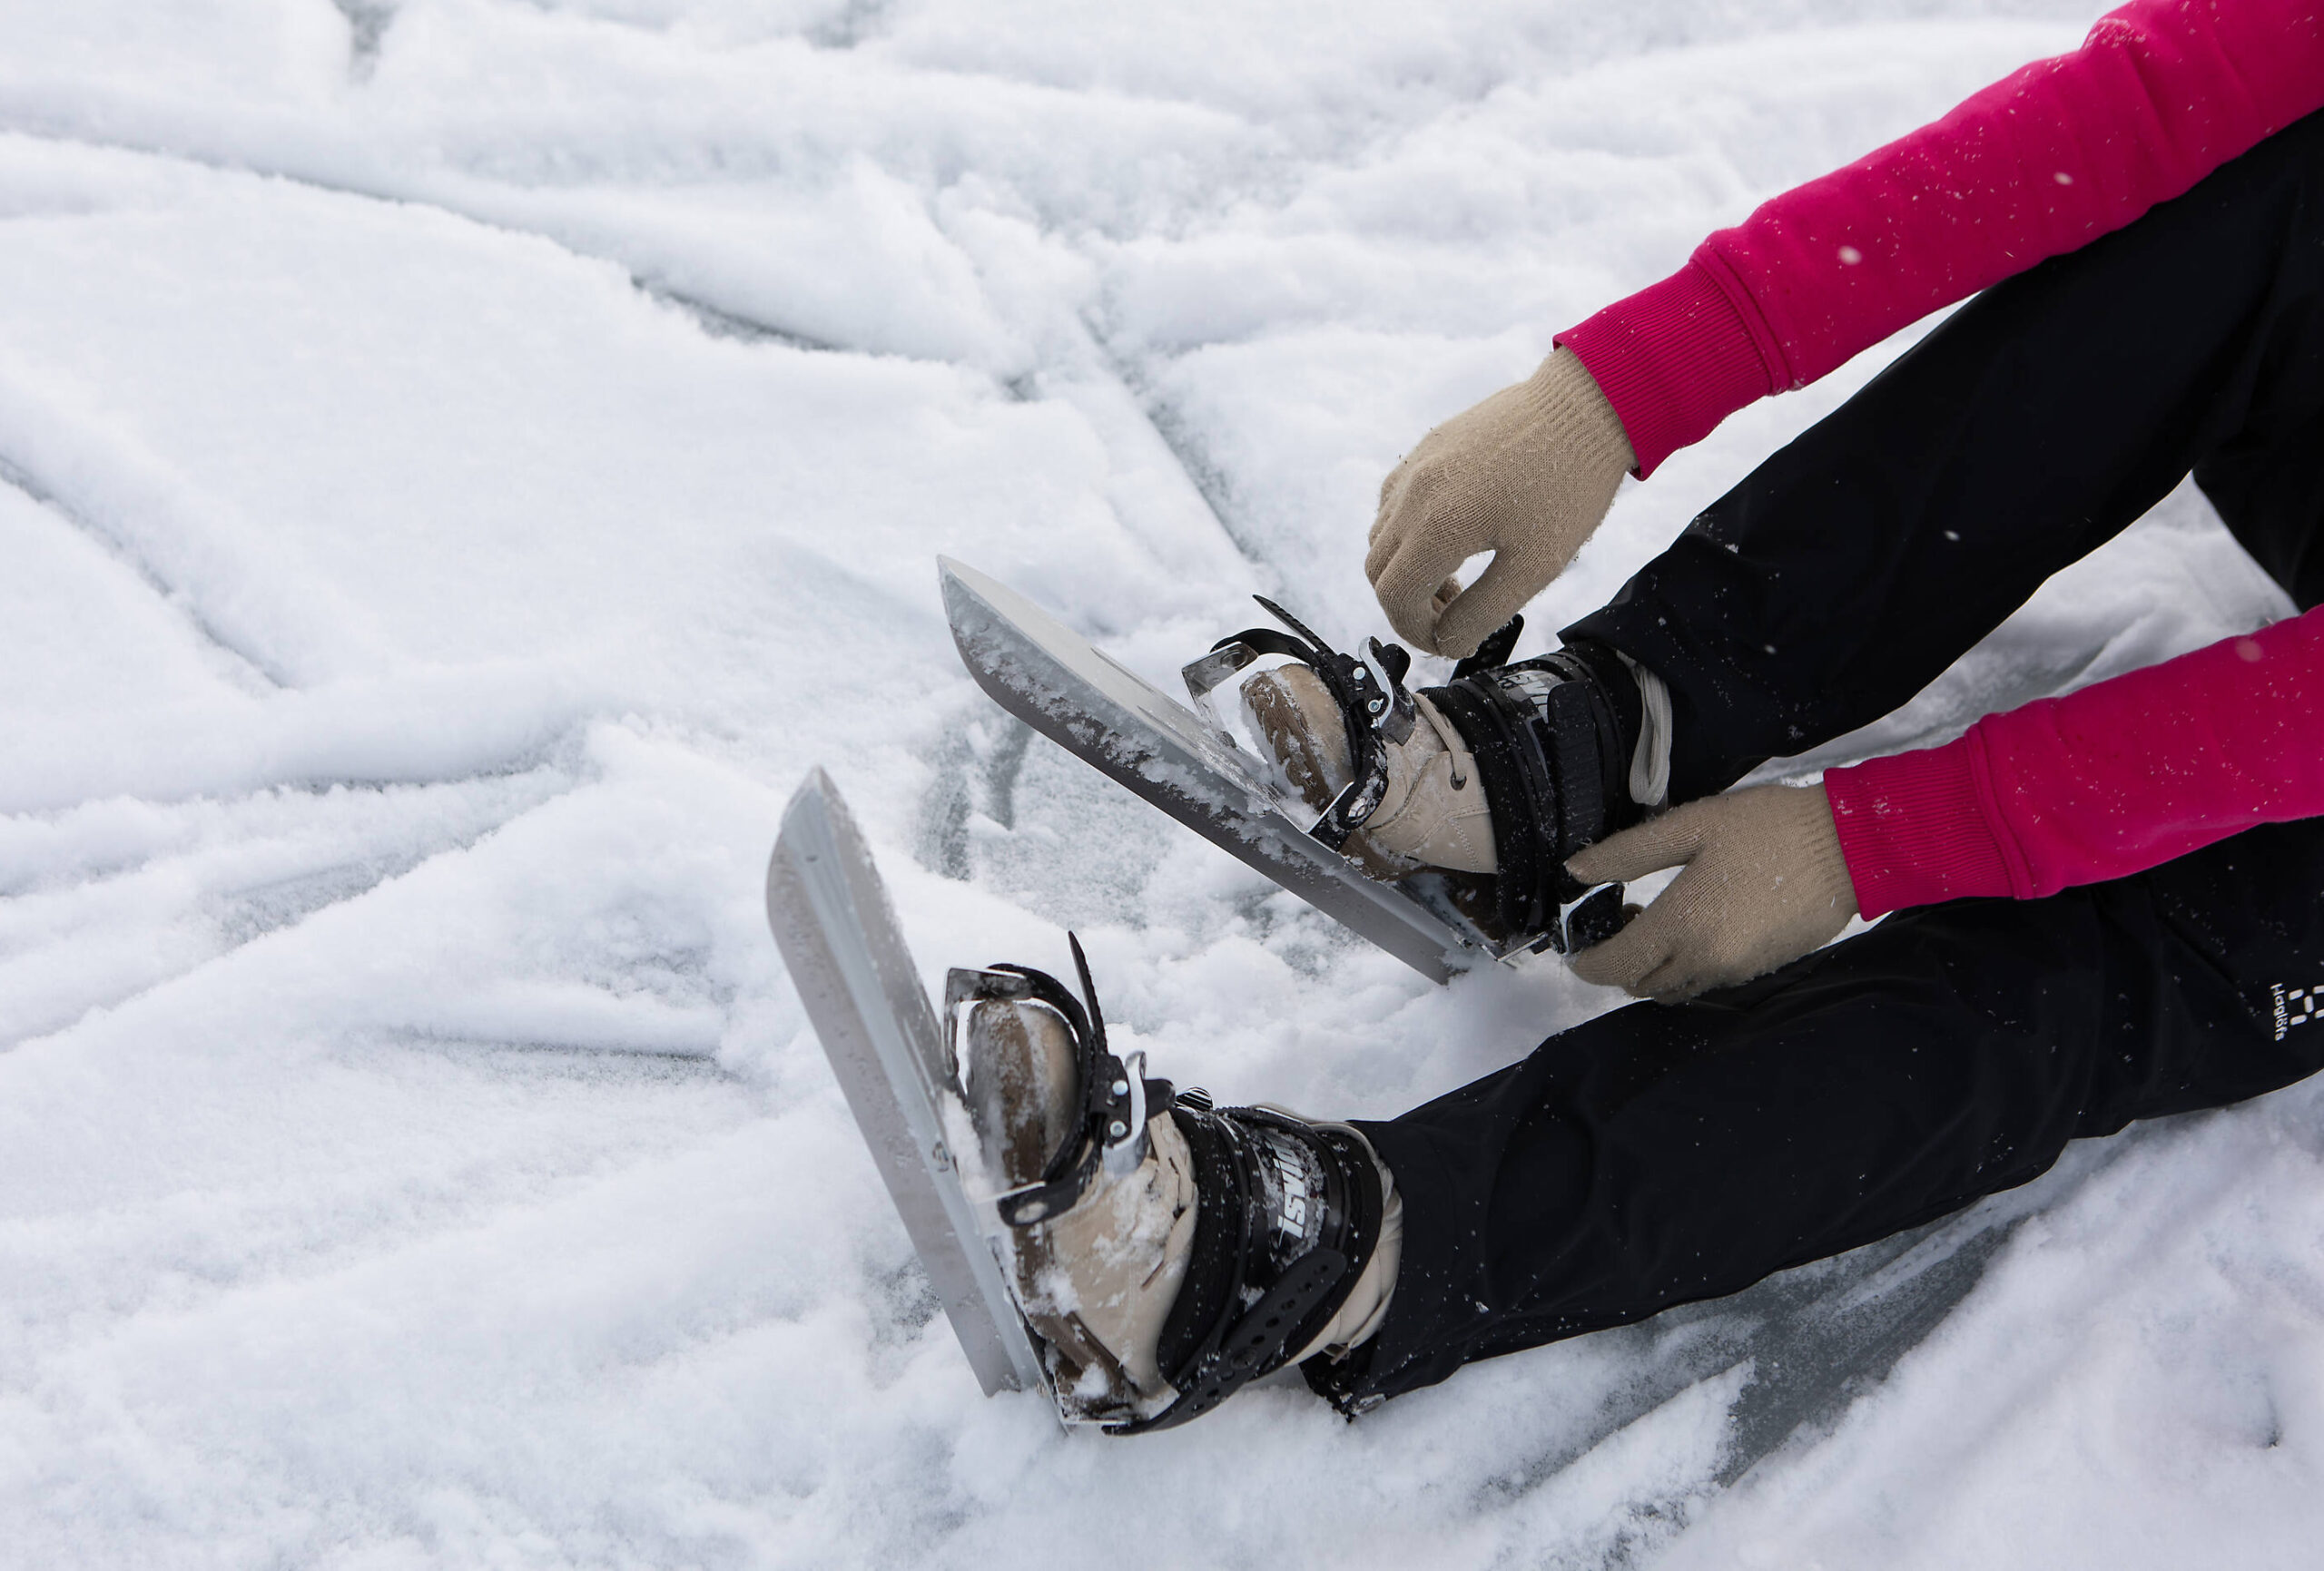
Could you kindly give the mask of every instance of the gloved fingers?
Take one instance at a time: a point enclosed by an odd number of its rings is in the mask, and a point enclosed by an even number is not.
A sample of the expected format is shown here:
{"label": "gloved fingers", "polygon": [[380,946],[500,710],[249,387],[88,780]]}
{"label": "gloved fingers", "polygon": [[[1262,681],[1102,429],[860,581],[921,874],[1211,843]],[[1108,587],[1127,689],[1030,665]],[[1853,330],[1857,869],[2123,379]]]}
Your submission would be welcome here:
{"label": "gloved fingers", "polygon": [[1374,574],[1367,565],[1378,602],[1398,636],[1428,653],[1441,653],[1436,639],[1435,595],[1466,555],[1458,545],[1431,533],[1408,540]]}
{"label": "gloved fingers", "polygon": [[1686,956],[1675,956],[1648,974],[1628,988],[1634,996],[1668,1003],[1683,1002],[1722,984],[1725,979],[1707,975]]}
{"label": "gloved fingers", "polygon": [[[1631,991],[1666,1002],[1692,997],[1710,990],[1741,984],[1776,970],[1818,947],[1838,929],[1817,933],[1813,923],[1798,929],[1775,923],[1738,928],[1741,913],[1730,913],[1724,925],[1714,919],[1681,919],[1666,964],[1640,977]],[[1663,898],[1679,892],[1677,880]]]}
{"label": "gloved fingers", "polygon": [[[1376,535],[1381,524],[1392,515],[1392,498],[1409,472],[1414,455],[1406,452],[1383,478],[1376,503],[1377,515],[1373,533]],[[1436,433],[1433,427],[1421,439],[1424,445],[1428,437]]]}
{"label": "gloved fingers", "polygon": [[1375,584],[1396,556],[1418,545],[1450,553],[1448,571],[1466,557],[1492,547],[1479,520],[1455,512],[1446,500],[1441,482],[1406,487],[1384,503],[1367,537],[1365,573]]}
{"label": "gloved fingers", "polygon": [[1567,868],[1575,877],[1589,885],[1610,882],[1630,882],[1656,871],[1693,860],[1703,849],[1719,799],[1712,798],[1681,806],[1589,846],[1568,859]]}
{"label": "gloved fingers", "polygon": [[1444,607],[1434,625],[1434,643],[1438,653],[1464,658],[1546,586],[1553,574],[1521,569],[1515,553],[1499,550],[1476,581]]}
{"label": "gloved fingers", "polygon": [[1431,604],[1432,610],[1440,619],[1445,607],[1452,602],[1463,590],[1459,577],[1449,574],[1438,586],[1432,596]]}
{"label": "gloved fingers", "polygon": [[1376,584],[1403,543],[1405,532],[1401,519],[1391,512],[1387,487],[1394,483],[1396,476],[1393,473],[1384,486],[1381,506],[1368,534],[1364,570],[1368,581]]}
{"label": "gloved fingers", "polygon": [[[1402,516],[1402,510],[1398,504],[1400,494],[1407,479],[1412,458],[1408,454],[1383,478],[1375,506],[1375,516],[1367,535],[1368,552],[1380,550],[1384,537],[1389,536]],[[1367,574],[1374,571],[1374,563],[1367,557]],[[1393,552],[1393,541],[1386,549]]]}
{"label": "gloved fingers", "polygon": [[1420,448],[1402,460],[1383,481],[1374,523],[1367,536],[1366,575],[1375,584],[1397,554],[1412,542],[1445,532],[1419,492],[1434,493],[1439,487],[1426,480],[1427,472],[1415,462],[1426,460],[1427,439]]}
{"label": "gloved fingers", "polygon": [[1668,931],[1669,923],[1658,919],[1651,906],[1614,936],[1571,957],[1571,969],[1584,980],[1597,986],[1617,987],[1636,994],[1640,979],[1666,967],[1670,958],[1672,934]]}
{"label": "gloved fingers", "polygon": [[[1704,896],[1710,884],[1699,866],[1689,866],[1618,935],[1574,957],[1574,969],[1587,979],[1620,987],[1637,997],[1683,997],[1719,980],[1714,975],[1726,958],[1719,952],[1716,934],[1704,928]],[[1681,825],[1678,836],[1684,840],[1695,838],[1692,831]]]}
{"label": "gloved fingers", "polygon": [[1649,908],[1650,918],[1659,907],[1659,963],[1645,968],[1624,984],[1632,996],[1663,1001],[1679,1001],[1716,987],[1744,979],[1750,973],[1748,965],[1738,965],[1738,957],[1723,951],[1716,933],[1706,929],[1701,920],[1700,888],[1689,882],[1692,873],[1683,873]]}

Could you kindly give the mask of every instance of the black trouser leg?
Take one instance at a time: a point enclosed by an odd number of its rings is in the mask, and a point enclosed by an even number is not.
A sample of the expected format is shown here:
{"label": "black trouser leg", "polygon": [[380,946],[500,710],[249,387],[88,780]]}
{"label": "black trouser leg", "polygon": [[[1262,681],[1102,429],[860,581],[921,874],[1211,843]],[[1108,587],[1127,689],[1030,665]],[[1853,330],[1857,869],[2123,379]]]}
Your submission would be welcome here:
{"label": "black trouser leg", "polygon": [[2227,1104],[2291,1083],[2324,1065],[2324,1021],[2295,990],[2324,987],[2324,820],[2259,828],[2139,876],[2034,901],[1972,900],[1912,911],[1753,984],[1679,1006],[1637,1004],[1551,1038],[1524,1061],[1387,1123],[1363,1124],[1405,1197],[1404,1251],[1388,1319],[1346,1373],[1354,1391],[1392,1395],[1443,1379],[1465,1362],[1646,1317],[1676,1303],[1735,1292],[1771,1272],[1879,1239],[2039,1175],[2072,1138],[2113,1133],[2131,1120]]}
{"label": "black trouser leg", "polygon": [[2240,540],[2304,607],[2324,599],[2324,114],[2297,123],[2123,230],[1988,290],[1703,514],[1605,607],[1566,631],[1610,643],[1663,676],[1674,698],[1673,800],[1716,793],[1768,758],[1794,754],[1882,717],[1907,701],[2027,599],[2046,578],[2132,523],[2191,470]]}

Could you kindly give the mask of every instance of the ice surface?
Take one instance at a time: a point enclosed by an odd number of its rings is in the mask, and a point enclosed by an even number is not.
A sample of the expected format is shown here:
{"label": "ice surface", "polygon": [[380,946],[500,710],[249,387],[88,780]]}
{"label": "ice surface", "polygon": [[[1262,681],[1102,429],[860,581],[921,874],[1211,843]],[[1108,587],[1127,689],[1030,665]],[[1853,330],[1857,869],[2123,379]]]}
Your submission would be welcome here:
{"label": "ice surface", "polygon": [[[1044,0],[0,0],[0,1562],[12,1566],[1369,1565],[2310,1565],[2324,1457],[2324,1148],[2312,1090],[2136,1132],[1935,1230],[1650,1324],[1480,1367],[1349,1426],[1280,1381],[1186,1430],[1132,1444],[1061,1434],[1033,1396],[984,1400],[936,1309],[765,935],[758,885],[783,800],[812,763],[830,765],[879,853],[919,963],[1064,962],[1063,925],[1081,928],[1119,1034],[1170,1077],[1328,1114],[1385,1114],[1456,1085],[1610,1002],[1546,967],[1433,988],[1000,715],[959,669],[936,595],[939,549],[1019,586],[1159,683],[1269,592],[1344,642],[1374,627],[1359,549],[1378,478],[1425,427],[1530,367],[1558,326],[1669,269],[1701,233],[2080,34],[2097,1],[1835,0],[1095,5]],[[1905,712],[1806,765],[1955,731],[1980,712],[2191,647],[2285,609],[2190,492],[2051,588]],[[1877,351],[1815,388],[1749,410],[1623,498],[1534,622],[1543,631],[1599,601],[1709,498],[1877,368]]]}

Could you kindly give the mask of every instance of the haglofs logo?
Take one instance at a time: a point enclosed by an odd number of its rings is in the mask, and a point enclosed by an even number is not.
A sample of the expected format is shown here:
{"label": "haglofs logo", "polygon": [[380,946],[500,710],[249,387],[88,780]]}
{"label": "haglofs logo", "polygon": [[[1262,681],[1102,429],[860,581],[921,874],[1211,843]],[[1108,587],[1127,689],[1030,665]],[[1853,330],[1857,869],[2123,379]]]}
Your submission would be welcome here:
{"label": "haglofs logo", "polygon": [[2324,1012],[2324,986],[2287,989],[2280,983],[2271,987],[2275,1039],[2281,1041],[2291,1027],[2311,1022]]}

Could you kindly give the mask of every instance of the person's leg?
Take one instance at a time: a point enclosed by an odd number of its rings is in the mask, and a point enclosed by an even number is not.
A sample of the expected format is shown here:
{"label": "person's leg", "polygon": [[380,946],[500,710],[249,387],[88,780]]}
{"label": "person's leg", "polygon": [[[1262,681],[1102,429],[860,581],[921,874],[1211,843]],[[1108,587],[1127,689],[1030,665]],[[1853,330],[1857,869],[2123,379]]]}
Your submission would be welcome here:
{"label": "person's leg", "polygon": [[1733,1293],[1777,1270],[1831,1255],[1933,1219],[2043,1173],[2071,1138],[2110,1134],[2133,1119],[2224,1105],[2284,1085],[2324,1066],[2324,1023],[2307,991],[2324,987],[2324,820],[2257,829],[2137,877],[2035,901],[1975,900],[1915,910],[1755,983],[1681,1006],[1633,1005],[1550,1039],[1524,1061],[1387,1123],[1358,1124],[1392,1173],[1404,1205],[1401,1268],[1379,1335],[1341,1367],[1310,1366],[1311,1382],[1345,1404],[1434,1383],[1465,1362],[1642,1318],[1676,1303]]}
{"label": "person's leg", "polygon": [[2304,612],[2324,603],[2324,291],[2315,281],[2324,264],[2324,195],[2310,184],[2302,211],[2288,215],[2286,251],[2304,250],[2309,265],[2287,270],[2280,283],[2284,299],[2271,299],[2264,309],[2276,325],[2268,355],[2246,358],[2239,366],[2227,407],[2241,411],[2243,421],[2194,466],[2194,477],[2231,533]]}
{"label": "person's leg", "polygon": [[1716,504],[1603,608],[1564,632],[1609,643],[1661,675],[1673,699],[1672,800],[1716,793],[1769,757],[1791,755],[1877,719],[1910,699],[2060,569],[2132,523],[2200,463],[2199,478],[2263,565],[2312,603],[2324,566],[2312,545],[2324,473],[2324,114],[2301,121],[2122,230],[1988,290]]}

